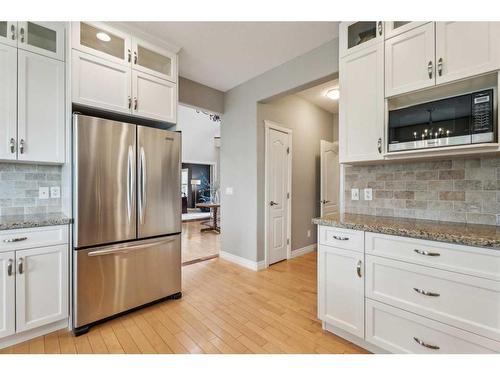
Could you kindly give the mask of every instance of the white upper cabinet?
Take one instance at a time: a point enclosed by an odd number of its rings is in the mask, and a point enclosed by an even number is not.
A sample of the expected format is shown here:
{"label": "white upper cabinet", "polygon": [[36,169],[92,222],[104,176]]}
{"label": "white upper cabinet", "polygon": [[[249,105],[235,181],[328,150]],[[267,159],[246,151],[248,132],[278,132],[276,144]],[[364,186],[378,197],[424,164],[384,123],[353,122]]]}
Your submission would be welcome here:
{"label": "white upper cabinet", "polygon": [[325,322],[359,337],[364,339],[364,254],[349,250],[320,245],[318,256],[318,312],[319,318]]}
{"label": "white upper cabinet", "polygon": [[385,96],[388,97],[411,91],[433,86],[435,82],[434,45],[434,23],[428,23],[408,31],[386,41],[385,46]]}
{"label": "white upper cabinet", "polygon": [[436,64],[437,70],[436,83],[438,84],[452,81],[476,75],[499,69],[500,65],[499,52],[500,54],[500,40],[499,33],[500,23],[496,22],[436,22]]}
{"label": "white upper cabinet", "polygon": [[133,114],[143,117],[174,123],[176,122],[177,98],[177,86],[173,83],[142,72],[133,71],[132,75],[133,89]]}
{"label": "white upper cabinet", "polygon": [[66,244],[48,247],[16,251],[16,263],[17,267],[16,278],[16,328],[17,332],[25,331],[67,318],[68,314],[68,262],[67,258],[68,248]]}
{"label": "white upper cabinet", "polygon": [[385,21],[385,30],[384,34],[386,40],[400,34],[406,32],[429,22],[427,21],[423,22],[417,21]]}
{"label": "white upper cabinet", "polygon": [[64,23],[58,22],[18,22],[18,46],[19,48],[49,57],[64,61],[64,38],[65,28]]}
{"label": "white upper cabinet", "polygon": [[380,43],[346,56],[340,59],[339,79],[340,87],[339,112],[339,142],[340,162],[344,162],[369,161],[382,159],[384,139],[384,43]]}
{"label": "white upper cabinet", "polygon": [[131,61],[131,37],[128,35],[118,30],[100,22],[72,22],[72,46],[73,48],[116,63],[120,63],[130,65]]}
{"label": "white upper cabinet", "polygon": [[133,57],[133,69],[147,73],[170,81],[175,83],[177,80],[176,64],[177,58],[176,54],[157,47],[145,41],[133,37],[132,43]]}
{"label": "white upper cabinet", "polygon": [[18,159],[23,161],[64,163],[65,154],[65,71],[65,66],[64,62],[45,57],[31,52],[18,50]]}
{"label": "white upper cabinet", "polygon": [[107,60],[74,50],[72,50],[72,99],[74,103],[124,113],[130,114],[131,110],[131,70],[129,66]]}
{"label": "white upper cabinet", "polygon": [[384,40],[384,23],[381,21],[357,21],[355,22],[341,22],[339,28],[339,48],[341,57],[381,42]]}
{"label": "white upper cabinet", "polygon": [[0,159],[7,160],[15,160],[17,155],[16,153],[17,135],[17,49],[11,46],[0,44]]}
{"label": "white upper cabinet", "polygon": [[15,252],[0,252],[0,339],[15,333]]}
{"label": "white upper cabinet", "polygon": [[17,22],[1,21],[0,22],[0,43],[8,44],[9,45],[13,46],[17,46]]}

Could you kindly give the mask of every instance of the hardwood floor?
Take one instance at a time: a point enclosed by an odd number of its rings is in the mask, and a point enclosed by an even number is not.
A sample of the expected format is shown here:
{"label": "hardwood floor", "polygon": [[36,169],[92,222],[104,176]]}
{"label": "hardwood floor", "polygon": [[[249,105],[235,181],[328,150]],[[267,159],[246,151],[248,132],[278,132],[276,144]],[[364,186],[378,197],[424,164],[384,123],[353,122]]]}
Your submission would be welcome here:
{"label": "hardwood floor", "polygon": [[220,235],[215,232],[205,232],[201,233],[199,229],[203,228],[200,221],[182,222],[182,262],[184,263],[213,256],[218,255],[220,247]]}
{"label": "hardwood floor", "polygon": [[300,257],[276,264],[265,270],[257,272],[248,270],[218,258],[183,267],[183,299],[163,302],[93,327],[86,335],[75,337],[68,331],[59,331],[0,351],[4,353],[307,353],[368,353],[362,349],[349,342],[322,330],[320,322],[316,319],[316,253],[310,253]]}

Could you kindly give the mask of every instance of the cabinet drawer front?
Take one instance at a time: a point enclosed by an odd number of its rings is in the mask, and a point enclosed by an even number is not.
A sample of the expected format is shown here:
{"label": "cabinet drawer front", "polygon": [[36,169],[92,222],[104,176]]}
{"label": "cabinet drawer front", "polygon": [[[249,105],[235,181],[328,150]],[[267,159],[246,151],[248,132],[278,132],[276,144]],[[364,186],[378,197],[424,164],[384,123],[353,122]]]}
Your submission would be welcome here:
{"label": "cabinet drawer front", "polygon": [[324,245],[331,246],[360,252],[364,252],[364,232],[354,230],[337,228],[325,226],[319,226],[319,244]]}
{"label": "cabinet drawer front", "polygon": [[68,227],[64,225],[62,226],[55,226],[35,228],[28,229],[10,230],[0,232],[0,251],[6,251],[55,245],[68,243]]}
{"label": "cabinet drawer front", "polygon": [[500,281],[500,251],[459,245],[455,245],[433,241],[414,239],[366,232],[365,236],[366,246],[366,253],[383,257],[400,260],[441,269]]}
{"label": "cabinet drawer front", "polygon": [[417,315],[374,301],[366,299],[366,340],[393,353],[438,354],[467,354],[496,353],[500,352],[500,343]]}
{"label": "cabinet drawer front", "polygon": [[373,299],[446,323],[495,340],[500,340],[500,282],[449,272],[368,255],[366,259],[366,296]]}

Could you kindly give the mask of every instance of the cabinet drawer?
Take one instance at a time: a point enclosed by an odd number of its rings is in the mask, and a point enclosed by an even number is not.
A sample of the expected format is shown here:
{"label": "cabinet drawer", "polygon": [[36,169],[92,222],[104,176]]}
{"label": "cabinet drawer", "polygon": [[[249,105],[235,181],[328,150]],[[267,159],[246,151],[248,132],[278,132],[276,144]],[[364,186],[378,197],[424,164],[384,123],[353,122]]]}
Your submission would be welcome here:
{"label": "cabinet drawer", "polygon": [[55,226],[34,228],[26,229],[0,231],[0,251],[6,251],[56,245],[59,244],[64,244],[68,243],[68,226],[64,225],[60,226]]}
{"label": "cabinet drawer", "polygon": [[500,281],[500,251],[481,248],[450,244],[433,241],[423,240],[366,232],[365,236],[366,246],[366,253],[383,257],[400,260],[441,269]]}
{"label": "cabinet drawer", "polygon": [[324,245],[331,246],[360,252],[364,252],[364,232],[354,230],[337,228],[325,226],[319,226],[319,244]]}
{"label": "cabinet drawer", "polygon": [[366,299],[366,340],[369,342],[393,353],[436,354],[467,354],[496,353],[500,352],[500,343],[420,316],[371,300]]}
{"label": "cabinet drawer", "polygon": [[450,272],[388,259],[366,255],[366,297],[404,309],[480,335],[500,341],[500,282]]}

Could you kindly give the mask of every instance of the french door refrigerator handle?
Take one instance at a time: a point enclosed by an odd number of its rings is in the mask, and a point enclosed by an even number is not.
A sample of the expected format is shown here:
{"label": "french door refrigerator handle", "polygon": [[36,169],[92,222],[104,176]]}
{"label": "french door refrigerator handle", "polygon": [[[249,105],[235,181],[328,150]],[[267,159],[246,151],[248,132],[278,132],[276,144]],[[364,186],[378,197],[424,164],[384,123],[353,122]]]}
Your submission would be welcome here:
{"label": "french door refrigerator handle", "polygon": [[159,245],[169,243],[175,241],[175,238],[168,238],[170,239],[165,239],[158,241],[129,246],[124,246],[123,244],[119,245],[114,245],[102,247],[97,250],[88,253],[87,256],[92,257],[98,256],[109,255],[117,253],[122,253],[124,254],[130,251],[145,249]]}
{"label": "french door refrigerator handle", "polygon": [[127,209],[128,221],[130,224],[132,217],[133,194],[134,179],[133,172],[132,168],[134,164],[134,160],[133,149],[131,145],[129,145],[128,153],[127,176]]}
{"label": "french door refrigerator handle", "polygon": [[145,211],[147,202],[146,197],[146,188],[147,186],[146,181],[147,177],[146,172],[146,159],[145,152],[143,146],[140,149],[140,192],[139,196],[140,200],[139,205],[140,223],[142,224],[144,220]]}

